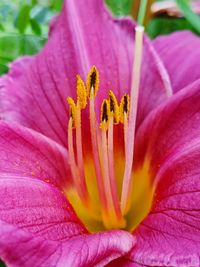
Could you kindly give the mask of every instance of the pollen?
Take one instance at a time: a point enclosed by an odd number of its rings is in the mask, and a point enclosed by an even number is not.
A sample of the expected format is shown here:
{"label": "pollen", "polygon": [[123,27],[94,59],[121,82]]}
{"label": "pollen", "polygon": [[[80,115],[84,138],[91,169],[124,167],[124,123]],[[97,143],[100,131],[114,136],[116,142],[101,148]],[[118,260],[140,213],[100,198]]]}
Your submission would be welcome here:
{"label": "pollen", "polygon": [[113,115],[114,119],[114,124],[118,124],[119,122],[120,117],[119,110],[119,106],[115,95],[110,89],[109,94],[109,99],[110,113],[112,117]]}
{"label": "pollen", "polygon": [[83,109],[86,107],[87,103],[87,96],[86,89],[85,85],[83,81],[79,75],[77,75],[77,103],[79,103],[80,108]]}
{"label": "pollen", "polygon": [[97,93],[99,86],[99,74],[97,68],[94,66],[93,66],[90,71],[87,77],[86,85],[87,89],[87,93],[89,98],[92,96],[94,96],[95,97]]}

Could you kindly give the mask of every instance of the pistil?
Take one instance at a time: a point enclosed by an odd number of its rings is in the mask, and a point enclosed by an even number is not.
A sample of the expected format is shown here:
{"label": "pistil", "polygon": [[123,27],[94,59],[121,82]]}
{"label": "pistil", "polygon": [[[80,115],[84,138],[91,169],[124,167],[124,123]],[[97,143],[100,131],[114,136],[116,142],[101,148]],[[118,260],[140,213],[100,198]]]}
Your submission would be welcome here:
{"label": "pistil", "polygon": [[142,52],[143,36],[144,28],[141,26],[137,26],[136,29],[135,46],[134,59],[132,79],[130,98],[130,112],[128,124],[128,131],[126,145],[126,156],[127,154],[125,165],[121,198],[121,204],[122,214],[126,214],[130,206],[131,202],[132,182],[133,184],[132,173],[133,159],[134,151],[135,129],[136,125],[136,121],[138,101],[139,92],[140,74],[141,70]]}

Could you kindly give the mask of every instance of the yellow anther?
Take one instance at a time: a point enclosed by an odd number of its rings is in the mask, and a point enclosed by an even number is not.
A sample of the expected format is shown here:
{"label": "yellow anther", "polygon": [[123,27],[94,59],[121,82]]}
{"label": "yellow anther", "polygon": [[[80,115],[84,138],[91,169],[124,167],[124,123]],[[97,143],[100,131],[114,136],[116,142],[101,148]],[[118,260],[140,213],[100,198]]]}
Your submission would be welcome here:
{"label": "yellow anther", "polygon": [[87,96],[86,89],[85,85],[83,81],[79,75],[77,75],[77,102],[78,102],[81,109],[84,109],[86,107],[87,103]]}
{"label": "yellow anther", "polygon": [[99,84],[99,74],[96,67],[94,66],[93,66],[90,71],[87,77],[86,88],[87,86],[87,92],[89,99],[92,95],[93,96],[95,97],[98,90]]}
{"label": "yellow anther", "polygon": [[119,110],[119,106],[115,95],[110,89],[109,94],[109,103],[110,113],[113,114],[114,122],[116,124],[118,124],[120,119]]}
{"label": "yellow anther", "polygon": [[75,121],[76,115],[76,105],[74,101],[71,97],[68,97],[67,100],[68,103],[70,108],[70,117],[72,120],[72,127],[76,127],[76,119]]}
{"label": "yellow anther", "polygon": [[101,117],[100,128],[105,129],[107,130],[108,126],[108,122],[110,114],[109,108],[109,104],[108,100],[103,100],[101,107]]}
{"label": "yellow anther", "polygon": [[120,104],[120,122],[123,123],[124,123],[124,114],[126,114],[127,118],[129,113],[130,107],[130,98],[128,94],[125,94],[122,98]]}

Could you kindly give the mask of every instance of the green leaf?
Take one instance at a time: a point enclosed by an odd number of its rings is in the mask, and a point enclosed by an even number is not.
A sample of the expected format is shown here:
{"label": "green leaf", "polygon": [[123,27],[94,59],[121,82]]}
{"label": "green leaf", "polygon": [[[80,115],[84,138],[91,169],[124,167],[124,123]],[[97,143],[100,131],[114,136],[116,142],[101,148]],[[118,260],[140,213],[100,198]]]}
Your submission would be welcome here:
{"label": "green leaf", "polygon": [[200,17],[192,11],[191,7],[188,1],[189,0],[176,0],[176,2],[179,7],[183,13],[185,17],[188,21],[194,28],[200,35]]}
{"label": "green leaf", "polygon": [[0,23],[0,31],[4,31],[5,30],[3,24]]}
{"label": "green leaf", "polygon": [[49,8],[47,7],[43,7],[38,5],[34,7],[31,11],[31,17],[34,18],[37,22],[41,24],[45,22],[49,12]]}
{"label": "green leaf", "polygon": [[46,40],[45,38],[37,37],[39,36],[29,35],[24,35],[20,34],[12,35],[0,34],[0,65],[3,65],[4,67],[2,67],[5,71],[5,67],[10,61],[12,61],[20,56],[25,55],[31,55],[37,53],[43,46]]}
{"label": "green leaf", "polygon": [[[1,75],[8,72],[9,69],[8,66],[0,63],[0,75]],[[2,266],[0,261],[0,267]]]}
{"label": "green leaf", "polygon": [[0,259],[0,267],[6,267],[6,266]]}
{"label": "green leaf", "polygon": [[194,30],[190,23],[185,19],[183,18],[162,17],[158,17],[153,19],[148,23],[146,30],[148,34],[151,38],[154,38],[160,35],[168,34],[173,32],[175,31],[188,29],[187,30]]}
{"label": "green leaf", "polygon": [[34,6],[37,4],[37,0],[31,0],[31,5]]}
{"label": "green leaf", "polygon": [[32,19],[30,19],[30,24],[33,31],[36,35],[41,35],[41,31],[42,33],[40,25],[37,21],[38,20]]}
{"label": "green leaf", "polygon": [[107,5],[109,6],[114,14],[114,15],[119,16],[123,15],[127,15],[131,13],[131,11],[133,0],[106,0]]}
{"label": "green leaf", "polygon": [[27,26],[28,26],[30,18],[30,6],[28,5],[23,5],[18,15],[16,22],[16,26],[20,33],[24,33]]}
{"label": "green leaf", "polygon": [[54,0],[52,4],[52,7],[54,10],[59,12],[60,11],[63,4],[63,0]]}

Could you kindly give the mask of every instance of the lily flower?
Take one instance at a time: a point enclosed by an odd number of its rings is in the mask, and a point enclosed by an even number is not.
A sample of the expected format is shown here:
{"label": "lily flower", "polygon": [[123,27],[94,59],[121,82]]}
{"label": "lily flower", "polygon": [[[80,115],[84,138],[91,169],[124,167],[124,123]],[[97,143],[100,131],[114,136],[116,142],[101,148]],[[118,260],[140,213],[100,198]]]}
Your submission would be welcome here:
{"label": "lily flower", "polygon": [[22,58],[12,63],[10,72],[0,79],[0,92],[1,96],[0,109],[1,115],[0,130],[0,258],[9,266],[74,266],[199,266],[200,262],[200,178],[200,139],[200,75],[198,65],[198,53],[199,39],[188,32],[178,33],[150,42],[146,36],[143,39],[143,28],[134,24],[130,18],[113,19],[101,0],[65,1],[62,12],[51,24],[48,43],[37,56]]}

